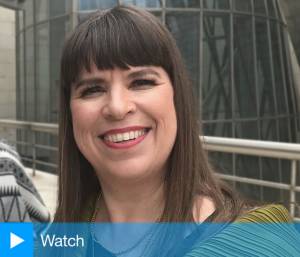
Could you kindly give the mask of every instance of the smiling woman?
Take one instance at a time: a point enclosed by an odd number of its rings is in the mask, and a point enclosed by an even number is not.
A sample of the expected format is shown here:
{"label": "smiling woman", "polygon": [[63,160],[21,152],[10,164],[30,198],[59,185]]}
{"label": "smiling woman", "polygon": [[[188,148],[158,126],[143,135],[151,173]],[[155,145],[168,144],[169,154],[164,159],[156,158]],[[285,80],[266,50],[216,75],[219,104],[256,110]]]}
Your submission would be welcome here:
{"label": "smiling woman", "polygon": [[[195,225],[204,221],[225,222],[232,222],[243,217],[249,208],[235,193],[217,179],[198,138],[201,133],[197,110],[190,82],[178,49],[172,36],[159,20],[147,12],[133,7],[119,6],[108,10],[96,12],[78,26],[65,43],[61,62],[60,137],[60,165],[58,206],[54,221],[63,222],[109,222],[109,224],[135,222],[170,223],[183,222]],[[124,233],[118,234],[115,229],[106,226],[101,232],[91,228],[91,241],[88,256],[93,256],[95,248],[102,250],[100,256],[146,256],[145,251],[154,237],[152,226],[147,226],[139,232],[136,242],[123,244],[116,251],[103,247],[105,242],[112,246],[116,240],[124,241]],[[284,207],[270,207],[251,211],[249,220],[258,220],[265,222],[272,220],[285,222],[289,220]],[[179,233],[190,248],[200,242],[199,251],[194,251],[192,256],[198,256],[205,248],[208,252],[208,256],[214,256],[214,248],[202,241],[197,228],[193,230],[184,230]],[[191,249],[185,246],[181,248],[168,248],[173,254],[167,256],[183,256]],[[238,244],[232,243],[232,239],[225,240],[228,248],[241,252]],[[241,236],[234,234],[232,238],[241,238],[248,235],[245,231]],[[104,241],[103,234],[108,235],[112,242]],[[127,230],[125,238],[130,237],[133,231]],[[165,256],[162,251],[151,256]],[[214,240],[215,232],[208,237]]]}
{"label": "smiling woman", "polygon": [[[79,77],[79,82],[72,87],[70,105],[71,110],[74,136],[77,145],[80,151],[94,168],[100,183],[104,197],[110,190],[112,179],[114,182],[114,186],[120,189],[129,185],[133,190],[132,183],[136,184],[137,179],[141,185],[148,183],[148,187],[143,186],[143,193],[147,193],[147,187],[152,191],[154,186],[158,188],[162,183],[162,177],[166,170],[166,161],[169,157],[175,141],[177,126],[176,116],[173,98],[173,89],[168,75],[162,68],[154,66],[138,66],[125,69],[116,68],[107,70],[98,70],[94,64],[89,72],[84,70]],[[134,217],[131,212],[129,221],[144,217]],[[124,191],[121,196],[125,197]],[[111,213],[111,218],[115,213]]]}
{"label": "smiling woman", "polygon": [[120,6],[109,10],[98,11],[78,26],[65,43],[61,64],[60,164],[60,179],[59,204],[56,215],[56,221],[87,221],[95,208],[99,207],[95,217],[97,221],[127,222],[134,221],[201,221],[214,212],[215,220],[233,220],[239,213],[243,203],[225,186],[221,185],[215,177],[208,163],[206,155],[198,138],[201,133],[198,121],[198,114],[190,83],[179,51],[172,36],[159,20],[149,13],[133,7]]}

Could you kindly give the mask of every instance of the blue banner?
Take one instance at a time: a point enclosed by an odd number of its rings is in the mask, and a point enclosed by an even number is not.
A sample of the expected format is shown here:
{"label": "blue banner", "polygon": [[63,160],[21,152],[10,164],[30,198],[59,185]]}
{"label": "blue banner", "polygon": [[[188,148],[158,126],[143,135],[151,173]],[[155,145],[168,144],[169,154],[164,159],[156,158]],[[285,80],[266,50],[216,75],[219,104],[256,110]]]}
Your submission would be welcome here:
{"label": "blue banner", "polygon": [[40,257],[84,256],[93,257],[97,256],[110,257],[120,256],[129,257],[148,257],[213,256],[300,256],[300,224],[286,223],[239,223],[204,223],[200,224],[190,223],[54,223],[50,224],[32,223],[0,223],[0,257],[12,257],[16,256],[29,257],[35,256]]}

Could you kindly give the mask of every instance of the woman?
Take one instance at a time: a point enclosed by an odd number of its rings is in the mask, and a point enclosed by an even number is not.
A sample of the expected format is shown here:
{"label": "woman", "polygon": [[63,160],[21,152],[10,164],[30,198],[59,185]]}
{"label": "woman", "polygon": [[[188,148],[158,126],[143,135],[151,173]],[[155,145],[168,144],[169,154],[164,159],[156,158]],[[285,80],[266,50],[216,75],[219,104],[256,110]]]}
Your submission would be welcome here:
{"label": "woman", "polygon": [[[182,60],[173,38],[166,28],[152,15],[145,11],[132,7],[119,6],[105,11],[98,11],[78,26],[65,43],[61,64],[60,164],[58,207],[54,221],[65,222],[109,222],[113,223],[144,222],[184,222],[201,223],[205,221],[224,222],[231,222],[242,216],[246,209],[243,202],[227,187],[216,178],[198,139],[200,132],[197,113],[190,83]],[[114,253],[107,251],[100,256],[135,256],[133,252],[141,254],[138,250],[141,240],[126,249],[121,247]],[[274,216],[287,217],[284,208],[276,206],[269,206],[261,209],[259,213],[268,213],[259,217],[264,221],[268,221],[268,215]],[[183,255],[190,251],[188,247],[183,247],[172,253]],[[193,246],[199,238],[194,236],[188,245]],[[96,242],[98,249],[102,242]],[[92,241],[93,248],[95,244],[95,237]],[[286,221],[283,217],[277,221]]]}

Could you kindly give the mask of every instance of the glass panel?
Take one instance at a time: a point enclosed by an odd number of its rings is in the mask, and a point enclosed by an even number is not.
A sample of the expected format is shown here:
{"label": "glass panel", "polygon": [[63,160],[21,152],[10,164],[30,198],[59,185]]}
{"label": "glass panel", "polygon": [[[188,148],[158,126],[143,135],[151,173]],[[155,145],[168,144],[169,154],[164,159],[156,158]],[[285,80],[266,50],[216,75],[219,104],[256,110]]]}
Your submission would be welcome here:
{"label": "glass panel", "polygon": [[273,119],[269,119],[271,120],[261,120],[261,140],[272,141],[278,141],[276,130],[276,121]]}
{"label": "glass panel", "polygon": [[213,167],[216,172],[220,172],[220,173],[233,175],[234,174],[233,167],[233,155],[228,153],[214,152],[209,152],[209,161],[210,163]]}
{"label": "glass panel", "polygon": [[266,14],[265,1],[263,0],[254,0],[254,12],[260,14]]}
{"label": "glass panel", "polygon": [[50,22],[50,57],[51,55],[50,62],[50,99],[49,122],[57,122],[58,118],[58,110],[59,88],[59,83],[60,61],[61,53],[63,45],[66,35],[70,30],[70,24],[68,18],[59,18],[61,19],[56,19]]}
{"label": "glass panel", "polygon": [[178,46],[181,51],[187,67],[192,79],[194,85],[199,85],[199,62],[200,28],[199,24],[200,22],[200,18],[198,13],[179,13],[166,13],[166,23],[171,32],[175,38]]}
{"label": "glass panel", "polygon": [[203,78],[202,95],[203,117],[205,120],[228,119],[232,119],[232,97],[230,75],[231,71],[230,52],[230,24],[229,15],[204,15],[203,24],[203,31],[204,35],[203,42],[203,58],[204,62],[202,66],[203,68]]}
{"label": "glass panel", "polygon": [[234,116],[238,118],[242,118],[257,117],[257,106],[256,93],[255,82],[254,61],[253,36],[252,32],[253,30],[251,17],[238,15],[239,16],[234,16],[234,69],[235,101],[235,105]]}
{"label": "glass panel", "polygon": [[257,203],[257,205],[259,205],[261,204],[262,196],[262,187],[260,186],[252,185],[244,183],[241,183],[237,182],[236,184],[236,188],[238,192],[240,192],[244,199],[247,200],[248,200],[253,204]]}
{"label": "glass panel", "polygon": [[290,135],[289,136],[290,129],[290,125],[289,118],[280,118],[279,120],[278,118],[279,124],[279,141],[282,142],[291,142]]}
{"label": "glass panel", "polygon": [[254,156],[236,155],[236,175],[238,176],[257,179],[261,178],[259,163],[259,157]]}
{"label": "glass panel", "polygon": [[135,5],[141,7],[151,7],[149,8],[161,7],[162,5],[162,0],[122,0],[122,2],[120,3],[124,4]]}
{"label": "glass panel", "polygon": [[[300,97],[298,92],[295,92],[294,83],[291,77],[291,73],[289,65],[290,60],[289,59],[290,54],[286,47],[282,47],[283,58],[282,63],[284,68],[285,78],[285,84],[286,82],[285,88],[288,101],[287,103],[288,105],[287,110],[290,114],[294,116],[295,112],[297,113],[295,117],[296,118],[298,118],[300,109],[299,110],[300,104]],[[299,133],[299,122],[295,120],[294,121],[294,118],[290,119],[292,131],[291,129],[293,141],[296,141],[298,137],[296,134]],[[286,37],[287,33],[284,32],[286,32],[286,28],[282,25],[280,23],[280,35],[282,44],[288,44],[288,41]],[[297,125],[298,127],[298,131],[294,129]],[[296,107],[296,110],[295,110],[294,103]]]}
{"label": "glass panel", "polygon": [[229,0],[203,0],[203,7],[209,9],[230,9],[230,4]]}
{"label": "glass panel", "polygon": [[[281,182],[282,180],[282,174],[279,168],[279,160],[267,158],[261,158],[262,160],[262,179],[264,180],[276,182]],[[263,191],[263,199],[268,202],[272,202],[277,201],[280,199],[280,190],[271,188],[264,188]]]}
{"label": "glass panel", "polygon": [[203,129],[204,135],[211,136],[230,137],[232,137],[232,123],[226,122],[204,122],[203,125]]}
{"label": "glass panel", "polygon": [[[252,178],[257,179],[261,178],[260,168],[259,163],[259,158],[257,157],[248,156],[240,155],[236,155],[236,175],[242,177]],[[258,186],[251,185],[246,183],[244,183],[237,187],[246,197],[257,200],[261,199],[261,188]]]}
{"label": "glass panel", "polygon": [[277,105],[277,110],[279,114],[287,114],[288,112],[288,108],[286,100],[286,94],[284,86],[285,86],[285,82],[283,78],[282,63],[280,55],[280,50],[279,39],[277,23],[275,22],[270,21],[271,39],[272,48],[273,60],[273,64],[275,80],[276,93]]}
{"label": "glass panel", "polygon": [[37,63],[36,68],[37,96],[37,121],[42,122],[49,122],[49,101],[50,103],[49,94],[50,89],[49,78],[49,32],[48,23],[37,26],[36,37],[36,55],[37,53],[36,60]]}
{"label": "glass panel", "polygon": [[[23,158],[31,158],[32,156],[32,150],[31,146],[21,145],[19,145],[18,148],[18,152],[21,156]],[[25,142],[28,142],[30,139],[31,138],[29,132],[31,131],[25,130],[21,130],[18,132],[20,132],[18,136],[18,140]],[[30,167],[32,166],[32,162],[28,160],[29,161],[22,159],[22,164],[26,167]]]}
{"label": "glass panel", "polygon": [[281,179],[281,175],[279,172],[279,160],[275,159],[265,158],[260,158],[262,159],[263,175],[263,179],[266,180],[277,182],[279,182],[283,179]]}
{"label": "glass panel", "polygon": [[[294,130],[297,130],[293,132],[296,134],[297,132],[297,135],[299,134],[300,130],[300,120],[299,115],[294,115],[296,116],[292,119],[295,120],[295,125],[296,129]],[[293,141],[291,142],[296,142],[296,140],[297,136],[296,136],[292,136],[291,140]],[[299,180],[300,182],[300,177]]]}
{"label": "glass panel", "polygon": [[290,118],[291,135],[291,142],[298,142],[299,138],[299,134],[300,130],[299,129],[299,125],[300,119],[298,118],[298,114],[294,114],[292,118]]}
{"label": "glass panel", "polygon": [[166,0],[166,6],[169,7],[187,7],[194,8],[198,7],[199,9],[200,5],[200,1],[198,0]]}
{"label": "glass panel", "polygon": [[267,204],[267,203],[271,203],[270,204],[275,202],[278,203],[282,199],[281,194],[281,190],[267,187],[264,187],[262,188],[263,192],[263,196],[262,201]]}
{"label": "glass panel", "polygon": [[26,0],[28,1],[23,1],[19,3],[20,9],[23,9],[24,11],[25,21],[25,25],[26,27],[33,24],[33,0]]}
{"label": "glass panel", "polygon": [[118,3],[118,1],[116,0],[104,0],[106,1],[100,0],[79,0],[79,10],[88,10],[103,9],[110,8],[117,5]]}
{"label": "glass panel", "polygon": [[[296,194],[296,200],[295,207],[296,205],[295,212],[295,217],[300,217],[300,192],[299,192],[297,193]],[[290,203],[288,202],[289,200],[289,196],[288,195],[287,200],[288,198],[287,203]],[[288,210],[289,207],[289,204],[286,204]],[[299,230],[298,228],[298,232],[300,232]]]}
{"label": "glass panel", "polygon": [[35,15],[36,13],[36,18],[37,22],[45,20],[49,18],[48,15],[49,10],[48,7],[49,2],[52,2],[48,0],[40,0],[35,2],[36,7],[35,5],[36,10]]}
{"label": "glass panel", "polygon": [[235,129],[235,133],[234,137],[236,138],[251,139],[257,139],[259,138],[258,129],[258,122],[256,121],[244,121],[240,122],[236,122]]}
{"label": "glass panel", "polygon": [[50,17],[58,16],[61,15],[71,12],[71,2],[75,0],[49,0],[50,6]]}
{"label": "glass panel", "polygon": [[[37,151],[37,158],[39,161],[48,162],[46,163],[56,164],[57,162],[57,152],[52,150],[44,149],[40,147],[39,147]],[[50,135],[52,134],[40,132],[36,132],[36,143],[40,145],[47,146],[53,146],[52,141],[53,136]],[[37,168],[41,170],[53,173],[55,172],[55,169],[46,165],[41,164],[37,164]]]}
{"label": "glass panel", "polygon": [[271,67],[269,50],[268,41],[268,37],[267,24],[265,19],[256,19],[255,25],[256,31],[256,47],[257,53],[256,51],[257,57],[257,76],[259,103],[260,108],[259,113],[260,117],[274,115],[275,113],[274,93],[273,91],[271,75]]}
{"label": "glass panel", "polygon": [[282,16],[283,12],[282,13],[282,9],[279,5],[279,1],[281,0],[275,0],[275,11],[277,14],[278,19],[281,21],[285,20],[284,19]]}
{"label": "glass panel", "polygon": [[234,0],[234,4],[235,10],[246,12],[252,12],[251,1],[252,0]]}
{"label": "glass panel", "polygon": [[35,106],[36,108],[35,101],[35,95],[34,64],[34,48],[33,33],[33,29],[31,28],[27,30],[26,31],[26,60],[25,64],[26,80],[26,107],[25,120],[30,121],[35,121],[35,110],[36,112]]}
{"label": "glass panel", "polygon": [[276,14],[274,5],[274,1],[272,0],[266,0],[269,14],[269,16],[274,17],[276,17]]}
{"label": "glass panel", "polygon": [[289,160],[280,160],[281,168],[282,172],[284,175],[282,177],[282,183],[285,183],[290,184],[291,170],[291,161]]}

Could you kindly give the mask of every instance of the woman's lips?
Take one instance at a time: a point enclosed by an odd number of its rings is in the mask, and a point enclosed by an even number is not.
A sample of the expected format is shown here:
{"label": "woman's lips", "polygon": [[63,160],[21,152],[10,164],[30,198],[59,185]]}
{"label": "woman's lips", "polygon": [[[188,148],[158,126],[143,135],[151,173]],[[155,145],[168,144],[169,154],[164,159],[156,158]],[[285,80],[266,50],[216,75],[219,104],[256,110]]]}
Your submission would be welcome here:
{"label": "woman's lips", "polygon": [[144,140],[150,130],[150,128],[140,127],[134,126],[136,127],[130,127],[119,129],[110,130],[108,133],[106,133],[100,137],[103,141],[105,145],[111,148],[118,149],[124,149],[132,147],[138,144]]}

